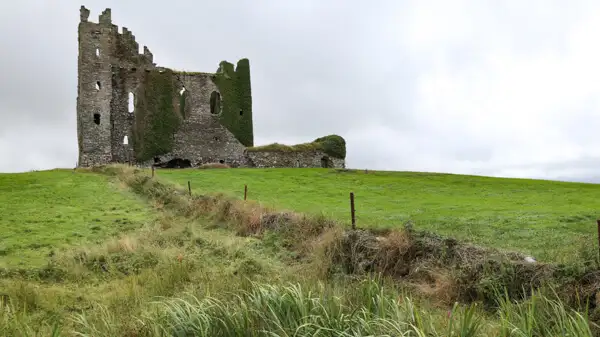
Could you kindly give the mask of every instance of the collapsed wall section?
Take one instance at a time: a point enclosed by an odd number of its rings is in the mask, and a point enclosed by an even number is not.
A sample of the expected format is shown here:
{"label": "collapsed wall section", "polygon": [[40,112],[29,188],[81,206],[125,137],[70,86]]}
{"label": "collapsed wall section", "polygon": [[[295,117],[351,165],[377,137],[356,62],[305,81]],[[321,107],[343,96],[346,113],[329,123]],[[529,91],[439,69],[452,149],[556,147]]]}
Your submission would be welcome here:
{"label": "collapsed wall section", "polygon": [[345,168],[346,144],[345,139],[338,135],[330,135],[316,139],[312,142],[294,145],[290,146],[276,143],[268,145],[256,147],[250,147],[246,149],[246,156],[248,160],[248,166],[263,168],[268,167],[295,167],[312,168],[316,167],[329,168]]}
{"label": "collapsed wall section", "polygon": [[334,158],[319,150],[292,152],[284,152],[273,150],[267,151],[247,151],[246,156],[248,160],[248,166],[259,168],[341,168],[345,168],[345,159]]}

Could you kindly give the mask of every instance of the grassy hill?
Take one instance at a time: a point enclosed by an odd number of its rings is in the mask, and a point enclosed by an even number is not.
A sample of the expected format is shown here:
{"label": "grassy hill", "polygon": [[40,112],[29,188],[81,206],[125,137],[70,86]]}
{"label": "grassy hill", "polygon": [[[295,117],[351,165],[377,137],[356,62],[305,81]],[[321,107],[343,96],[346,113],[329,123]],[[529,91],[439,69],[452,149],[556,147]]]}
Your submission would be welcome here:
{"label": "grassy hill", "polygon": [[233,170],[159,170],[159,175],[177,182],[186,187],[189,180],[194,191],[200,193],[223,191],[241,198],[244,192],[244,184],[248,185],[248,197],[274,207],[290,209],[301,212],[315,213],[322,212],[327,216],[348,224],[350,220],[349,201],[349,192],[355,192],[357,224],[363,228],[399,228],[409,220],[415,227],[484,245],[516,250],[533,255],[539,260],[566,261],[576,258],[583,247],[597,245],[597,233],[596,220],[600,215],[600,185],[536,180],[495,178],[475,176],[407,172],[341,171],[321,169],[237,169]]}
{"label": "grassy hill", "polygon": [[[568,293],[597,289],[598,282],[591,277],[579,288],[580,275],[594,266],[568,266],[564,268],[524,265],[520,256],[514,265],[490,258],[505,269],[470,274],[488,260],[486,250],[458,244],[454,257],[432,237],[419,238],[402,230],[376,235],[361,233],[356,241],[327,216],[348,221],[348,191],[356,192],[359,226],[396,227],[409,219],[420,227],[509,248],[513,242],[533,251],[543,246],[527,245],[526,236],[494,236],[510,219],[520,219],[516,226],[531,226],[535,212],[543,221],[539,231],[545,240],[563,235],[565,247],[585,236],[598,188],[594,185],[393,172],[338,172],[330,170],[159,170],[152,180],[149,171],[119,166],[90,170],[62,170],[0,175],[0,335],[13,336],[327,336],[390,335],[407,336],[528,336],[559,335],[566,330],[577,336],[592,336],[588,316],[570,309],[566,303],[537,292],[526,298],[499,297],[493,306],[486,302],[492,292],[491,284],[518,288],[536,272],[552,278],[566,275]],[[241,202],[244,184],[249,184],[249,198],[271,205],[311,213],[325,212],[326,217],[267,210],[251,201]],[[350,265],[360,265],[366,259],[375,259],[385,273],[379,276],[343,270]],[[495,219],[492,231],[455,232]],[[574,255],[576,250],[555,246],[549,256]],[[205,194],[221,191],[235,194],[236,199]],[[388,271],[411,269],[406,279]],[[185,192],[190,179],[195,194],[192,198]],[[557,219],[568,219],[567,226],[556,226]],[[548,235],[548,228],[560,229],[560,234]],[[485,297],[465,298],[473,291]],[[359,251],[363,239],[369,251]]]}
{"label": "grassy hill", "polygon": [[130,192],[111,186],[104,177],[96,175],[86,175],[76,174],[71,170],[54,170],[17,174],[0,174],[0,267],[38,265],[45,262],[47,255],[57,248],[81,244],[99,243],[108,237],[116,235],[122,232],[140,228],[145,224],[153,221],[156,215],[141,198]]}

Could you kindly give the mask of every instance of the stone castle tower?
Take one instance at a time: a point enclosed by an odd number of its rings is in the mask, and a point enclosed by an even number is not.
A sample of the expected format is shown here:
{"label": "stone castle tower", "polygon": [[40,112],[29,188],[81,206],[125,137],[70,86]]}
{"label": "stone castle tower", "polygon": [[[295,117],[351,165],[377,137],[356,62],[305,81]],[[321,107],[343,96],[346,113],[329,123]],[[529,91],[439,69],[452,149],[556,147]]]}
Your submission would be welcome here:
{"label": "stone castle tower", "polygon": [[78,166],[91,166],[118,162],[155,163],[181,158],[195,165],[207,162],[223,162],[237,167],[245,162],[244,147],[253,145],[252,101],[250,84],[249,63],[247,59],[240,60],[235,68],[233,64],[223,61],[216,73],[190,72],[180,72],[156,66],[151,52],[145,45],[141,54],[134,35],[124,26],[121,34],[111,20],[111,9],[102,11],[98,23],[88,21],[90,11],[81,5],[80,12],[79,34],[77,120],[79,153]]}

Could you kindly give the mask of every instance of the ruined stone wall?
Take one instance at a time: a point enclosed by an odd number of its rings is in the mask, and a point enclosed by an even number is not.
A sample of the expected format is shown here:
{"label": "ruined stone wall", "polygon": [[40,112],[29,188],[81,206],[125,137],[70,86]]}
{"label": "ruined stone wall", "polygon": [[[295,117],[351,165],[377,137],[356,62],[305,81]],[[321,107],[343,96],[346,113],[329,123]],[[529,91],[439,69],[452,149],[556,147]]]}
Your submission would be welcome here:
{"label": "ruined stone wall", "polygon": [[82,8],[80,13],[81,19],[78,30],[79,37],[78,74],[77,117],[79,150],[80,149],[78,164],[82,166],[88,166],[109,163],[112,159],[111,144],[110,140],[111,132],[110,103],[112,92],[111,84],[112,74],[110,59],[110,52],[113,34],[111,25],[105,23],[106,12],[101,17],[101,23],[97,24],[88,22],[89,11]]}
{"label": "ruined stone wall", "polygon": [[[78,33],[79,50],[78,57],[77,130],[79,149],[78,166],[90,166],[115,162],[124,162],[129,160],[132,150],[130,146],[124,146],[123,141],[125,135],[129,135],[134,118],[127,113],[127,90],[135,91],[136,83],[136,76],[122,76],[123,71],[136,73],[143,69],[154,68],[152,53],[145,46],[142,54],[138,54],[139,46],[131,32],[123,26],[123,34],[118,32],[118,27],[111,22],[111,10],[107,9],[100,14],[98,23],[88,21],[90,11],[81,5]],[[131,136],[127,138],[131,146]]]}
{"label": "ruined stone wall", "polygon": [[157,156],[162,163],[174,158],[186,159],[190,160],[193,166],[201,165],[207,163],[223,162],[233,167],[243,165],[245,161],[244,152],[245,148],[227,128],[221,124],[220,119],[223,103],[221,99],[213,100],[217,104],[211,107],[211,97],[220,97],[218,88],[212,80],[214,74],[206,73],[195,73],[173,72],[177,84],[176,91],[179,96],[185,87],[183,102],[179,97],[177,105],[183,119],[181,126],[174,136],[174,148],[172,152]]}
{"label": "ruined stone wall", "polygon": [[283,168],[288,167],[311,168],[317,168],[321,167],[332,168],[345,168],[345,160],[332,157],[319,150],[315,150],[311,151],[286,152],[274,151],[246,151],[247,166],[259,168]]}
{"label": "ruined stone wall", "polygon": [[307,147],[312,150],[289,153],[279,151],[246,150],[254,144],[250,71],[249,59],[240,59],[235,66],[231,63],[222,60],[216,73],[181,72],[157,66],[153,61],[153,55],[145,45],[141,52],[134,36],[125,26],[119,34],[119,27],[111,22],[111,10],[107,9],[100,14],[98,23],[88,22],[89,11],[83,5],[80,10],[78,72],[77,122],[79,151],[78,166],[91,166],[119,162],[123,163],[132,161],[144,165],[168,162],[177,158],[194,166],[210,163],[224,163],[234,167],[244,166],[257,167],[344,167],[345,151],[345,142],[338,136],[329,136],[318,139]]}

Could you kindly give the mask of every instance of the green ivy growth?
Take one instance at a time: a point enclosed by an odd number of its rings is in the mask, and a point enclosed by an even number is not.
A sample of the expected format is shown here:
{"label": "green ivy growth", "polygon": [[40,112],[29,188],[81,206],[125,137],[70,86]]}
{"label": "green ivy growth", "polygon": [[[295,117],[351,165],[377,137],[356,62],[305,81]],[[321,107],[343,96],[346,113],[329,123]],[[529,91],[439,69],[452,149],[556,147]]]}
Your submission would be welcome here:
{"label": "green ivy growth", "polygon": [[346,143],[343,137],[336,135],[329,135],[317,139],[313,142],[316,143],[321,144],[323,151],[331,156],[335,158],[345,159],[346,155]]}
{"label": "green ivy growth", "polygon": [[220,116],[220,122],[245,146],[249,147],[253,146],[252,100],[251,93],[249,59],[242,59],[237,62],[237,66],[234,70],[234,65],[226,61],[222,61],[213,79],[221,94],[222,104]]}
{"label": "green ivy growth", "polygon": [[156,156],[172,151],[174,143],[173,135],[177,130],[181,121],[175,112],[174,103],[176,93],[173,78],[173,74],[171,70],[158,71],[158,70],[146,71],[144,80],[137,93],[137,99],[135,105],[135,124],[133,130],[133,144],[137,161],[146,161],[151,159]]}
{"label": "green ivy growth", "polygon": [[255,147],[248,147],[246,151],[255,152],[306,152],[318,150],[322,151],[334,158],[345,159],[346,155],[346,145],[345,141],[341,136],[335,135],[331,135],[319,138],[312,142],[299,144],[290,146],[276,143]]}

